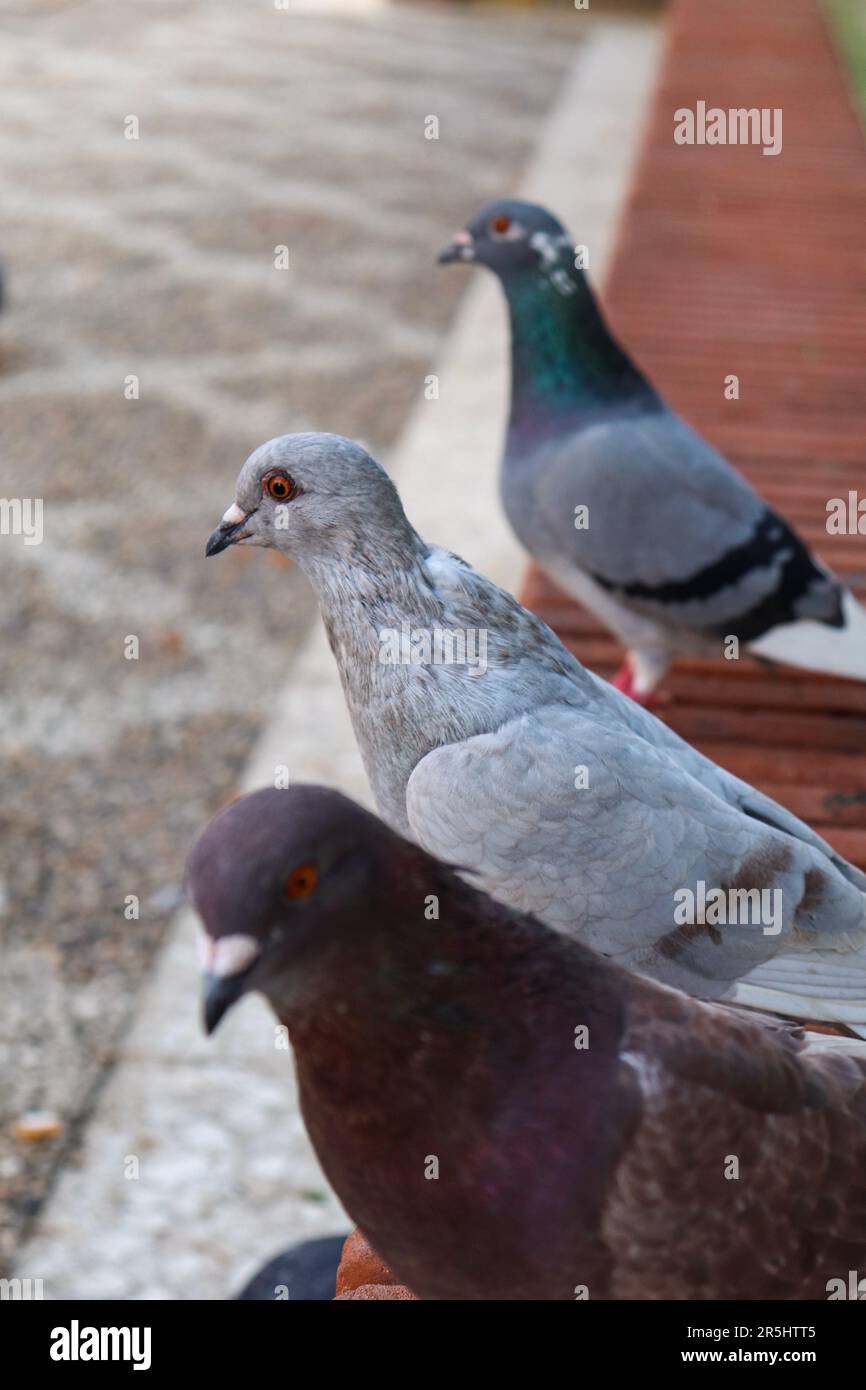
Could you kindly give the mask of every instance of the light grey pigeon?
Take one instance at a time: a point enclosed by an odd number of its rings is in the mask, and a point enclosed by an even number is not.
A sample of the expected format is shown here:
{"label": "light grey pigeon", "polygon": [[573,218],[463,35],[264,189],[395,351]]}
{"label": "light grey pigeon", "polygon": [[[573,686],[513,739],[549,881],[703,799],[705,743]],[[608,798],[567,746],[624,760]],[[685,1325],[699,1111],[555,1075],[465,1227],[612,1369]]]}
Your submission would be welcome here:
{"label": "light grey pigeon", "polygon": [[357,738],[379,809],[389,824],[441,858],[471,872],[494,897],[539,917],[625,965],[687,990],[809,1018],[866,1027],[866,878],[791,813],[698,753],[650,713],[583,668],[542,621],[452,553],[423,541],[408,522],[396,490],[384,470],[356,443],[331,434],[296,434],[269,441],[252,454],[239,473],[235,500],[206,544],[209,556],[236,544],[273,547],[300,563],[315,590]]}
{"label": "light grey pigeon", "polygon": [[510,316],[512,356],[511,404],[501,475],[502,502],[519,540],[556,583],[597,615],[628,649],[627,661],[613,683],[640,702],[646,702],[676,655],[720,655],[731,636],[757,657],[866,681],[866,611],[721,455],[668,407],[607,329],[570,237],[550,212],[528,203],[504,199],[486,206],[439,257],[441,262],[472,261],[489,267],[501,280]]}

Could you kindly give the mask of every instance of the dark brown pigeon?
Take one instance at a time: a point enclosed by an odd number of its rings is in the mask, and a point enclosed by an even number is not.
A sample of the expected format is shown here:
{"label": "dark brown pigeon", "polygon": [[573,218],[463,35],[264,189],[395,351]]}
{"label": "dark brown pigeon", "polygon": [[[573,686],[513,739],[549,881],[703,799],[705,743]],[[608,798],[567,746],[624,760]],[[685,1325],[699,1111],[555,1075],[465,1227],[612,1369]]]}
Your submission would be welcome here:
{"label": "dark brown pigeon", "polygon": [[866,1267],[866,1048],[860,1042],[799,1032],[780,1021],[731,1006],[700,1001],[636,975],[471,887],[457,872],[387,829],[378,819],[335,792],[302,786],[259,791],[227,807],[205,830],[189,855],[188,886],[206,930],[206,1027],[209,1033],[243,993],[260,990],[290,1033],[304,1117],[322,1166],[345,1207],[397,1277],[422,1299],[826,1299],[834,1281]]}

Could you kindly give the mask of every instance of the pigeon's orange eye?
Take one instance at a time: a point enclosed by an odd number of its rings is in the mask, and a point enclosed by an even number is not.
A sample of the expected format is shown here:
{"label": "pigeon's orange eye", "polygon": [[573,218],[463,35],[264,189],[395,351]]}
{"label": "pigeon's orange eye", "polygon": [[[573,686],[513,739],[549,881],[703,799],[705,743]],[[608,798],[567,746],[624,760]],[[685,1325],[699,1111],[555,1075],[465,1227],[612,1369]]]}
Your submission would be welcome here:
{"label": "pigeon's orange eye", "polygon": [[494,235],[503,236],[508,232],[512,224],[512,219],[508,216],[504,214],[500,214],[492,219],[490,225],[490,230]]}
{"label": "pigeon's orange eye", "polygon": [[316,866],[310,863],[298,866],[289,874],[284,884],[284,893],[287,898],[294,900],[305,898],[311,895],[317,886],[318,878],[318,872]]}
{"label": "pigeon's orange eye", "polygon": [[277,473],[267,476],[264,480],[264,488],[271,497],[279,501],[286,501],[291,497],[295,489],[293,481],[287,474]]}

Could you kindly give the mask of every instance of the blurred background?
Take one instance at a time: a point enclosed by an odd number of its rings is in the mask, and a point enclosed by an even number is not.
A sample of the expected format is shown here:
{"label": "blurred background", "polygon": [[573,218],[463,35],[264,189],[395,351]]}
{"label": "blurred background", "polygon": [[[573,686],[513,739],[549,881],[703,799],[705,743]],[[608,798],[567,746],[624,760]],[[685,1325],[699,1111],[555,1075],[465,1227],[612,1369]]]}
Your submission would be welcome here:
{"label": "blurred background", "polygon": [[[205,564],[203,543],[230,498],[241,461],[268,436],[316,427],[360,437],[383,456],[417,395],[464,283],[436,269],[434,254],[474,206],[512,186],[580,35],[572,6],[389,5],[359,0],[278,9],[268,0],[149,0],[130,6],[107,0],[3,2],[0,83],[5,305],[0,320],[0,461],[3,497],[44,498],[44,543],[2,536],[4,656],[0,692],[2,974],[0,1012],[0,1252],[7,1262],[59,1166],[68,1162],[135,1007],[139,986],[179,895],[189,840],[229,794],[314,610],[304,578],[248,551]],[[427,115],[439,117],[440,139],[424,139]],[[139,659],[124,659],[126,636],[138,636]],[[127,896],[140,899],[139,920],[124,918]],[[276,247],[289,247],[289,270],[275,269]]]}
{"label": "blurred background", "polygon": [[[0,535],[3,583],[0,727],[3,791],[0,813],[0,1274],[6,1272],[59,1174],[78,1163],[88,1122],[134,1018],[141,987],[181,895],[182,864],[192,836],[230,795],[315,615],[304,577],[260,552],[238,549],[206,565],[203,542],[230,500],[240,463],[265,438],[296,429],[326,429],[358,437],[385,460],[420,393],[466,281],[435,268],[437,249],[489,197],[517,190],[543,124],[594,25],[664,23],[661,4],[592,0],[589,12],[561,3],[214,0],[0,0],[0,153],[4,211],[0,241],[5,291],[0,323],[0,494],[45,500],[42,545]],[[866,9],[859,0],[828,0],[855,74],[866,87]],[[429,115],[439,119],[438,139],[424,137]],[[313,1188],[298,1197],[315,1208],[323,1196]],[[126,659],[129,636],[138,638],[138,659]],[[280,247],[288,249],[288,269],[274,265]]]}

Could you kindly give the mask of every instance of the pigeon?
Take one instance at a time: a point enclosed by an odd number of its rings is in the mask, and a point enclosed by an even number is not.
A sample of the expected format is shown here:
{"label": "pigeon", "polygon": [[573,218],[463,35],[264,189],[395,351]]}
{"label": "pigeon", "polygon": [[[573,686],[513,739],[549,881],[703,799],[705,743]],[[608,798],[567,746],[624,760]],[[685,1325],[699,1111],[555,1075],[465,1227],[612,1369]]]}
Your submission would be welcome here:
{"label": "pigeon", "polygon": [[609,331],[581,266],[581,254],[559,222],[541,207],[508,199],[487,205],[439,256],[440,262],[476,262],[490,268],[501,279],[510,317],[512,354],[511,404],[501,472],[501,494],[506,513],[519,540],[559,587],[597,615],[627,648],[627,658],[614,683],[638,702],[648,702],[675,655],[737,655],[741,646],[759,658],[866,681],[866,611],[723,457],[671,410]]}
{"label": "pigeon", "polygon": [[507,908],[336,791],[299,785],[255,791],[222,811],[203,832],[188,857],[187,890],[204,926],[205,1027],[211,1033],[229,1008],[248,991],[262,992],[292,1042],[303,1118],[325,1175],[374,1250],[419,1299],[819,1299],[866,1260],[866,1044],[837,1036],[805,1035],[791,1025],[727,1005],[696,1000],[625,970],[531,917]]}
{"label": "pigeon", "polygon": [[866,877],[796,817],[692,748],[651,713],[584,668],[542,621],[452,553],[423,541],[406,517],[395,486],[361,445],[338,436],[306,433],[271,440],[252,453],[239,474],[235,500],[206,544],[207,555],[238,545],[276,547],[303,567],[316,594],[378,810],[391,827],[447,862],[461,864],[493,896],[579,938],[622,964],[679,988],[798,1017],[866,1028]]}
{"label": "pigeon", "polygon": [[317,1238],[295,1244],[274,1257],[253,1276],[236,1296],[237,1301],[331,1301],[335,1298],[337,1273],[347,1235],[337,1235]]}

